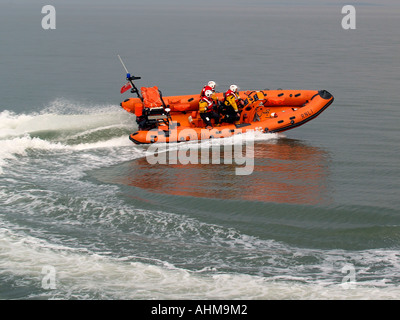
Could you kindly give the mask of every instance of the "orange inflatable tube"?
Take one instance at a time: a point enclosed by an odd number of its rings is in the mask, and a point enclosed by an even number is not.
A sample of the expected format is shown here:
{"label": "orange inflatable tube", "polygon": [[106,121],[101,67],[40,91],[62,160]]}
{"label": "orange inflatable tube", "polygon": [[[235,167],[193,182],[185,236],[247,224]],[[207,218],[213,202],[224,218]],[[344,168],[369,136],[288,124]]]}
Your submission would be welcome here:
{"label": "orange inflatable tube", "polygon": [[[198,112],[199,106],[199,95],[190,95],[163,97],[162,99],[168,112],[168,122],[161,122],[149,130],[139,130],[130,135],[130,140],[137,144],[145,144],[157,142],[176,142],[192,140],[198,140],[227,137],[249,131],[260,131],[266,133],[280,132],[292,129],[302,125],[320,115],[333,102],[334,98],[327,90],[276,90],[266,90],[244,91],[238,92],[244,103],[240,111],[240,119],[239,124],[233,124],[223,123],[219,126],[207,130]],[[142,115],[143,103],[140,98],[130,98],[121,103],[121,107],[139,117]],[[216,93],[218,100],[222,102],[224,98],[222,93]]]}

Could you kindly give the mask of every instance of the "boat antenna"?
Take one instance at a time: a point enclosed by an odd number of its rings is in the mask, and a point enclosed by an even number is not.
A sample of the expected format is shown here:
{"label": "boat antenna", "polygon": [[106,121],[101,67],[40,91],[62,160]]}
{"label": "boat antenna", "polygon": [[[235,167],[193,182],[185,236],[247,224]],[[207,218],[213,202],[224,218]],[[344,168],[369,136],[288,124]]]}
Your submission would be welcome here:
{"label": "boat antenna", "polygon": [[126,80],[128,80],[132,86],[131,93],[136,93],[138,97],[142,100],[143,100],[139,93],[139,92],[133,81],[133,80],[137,80],[142,78],[140,77],[136,77],[130,74],[124,63],[119,54],[117,55],[122,65],[126,72]]}

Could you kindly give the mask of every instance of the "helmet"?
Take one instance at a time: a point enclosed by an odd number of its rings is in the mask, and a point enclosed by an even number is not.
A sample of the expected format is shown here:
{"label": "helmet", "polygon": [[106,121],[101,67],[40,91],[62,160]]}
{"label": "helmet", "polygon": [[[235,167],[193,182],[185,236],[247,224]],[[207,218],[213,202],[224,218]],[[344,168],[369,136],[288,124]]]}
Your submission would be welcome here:
{"label": "helmet", "polygon": [[205,93],[206,98],[207,97],[211,97],[213,93],[211,90],[206,90]]}
{"label": "helmet", "polygon": [[238,86],[233,84],[233,85],[230,86],[230,90],[234,92],[236,92],[238,88]]}
{"label": "helmet", "polygon": [[208,87],[209,86],[213,89],[215,89],[216,85],[217,84],[213,81],[209,81],[208,83]]}

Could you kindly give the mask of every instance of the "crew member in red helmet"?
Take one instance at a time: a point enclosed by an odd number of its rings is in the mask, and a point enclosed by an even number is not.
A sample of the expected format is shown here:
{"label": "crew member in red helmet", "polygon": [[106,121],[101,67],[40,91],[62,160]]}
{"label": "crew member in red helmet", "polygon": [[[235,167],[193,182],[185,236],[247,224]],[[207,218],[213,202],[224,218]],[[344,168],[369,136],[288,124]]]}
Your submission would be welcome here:
{"label": "crew member in red helmet", "polygon": [[206,90],[204,96],[200,99],[199,104],[199,108],[200,116],[206,125],[206,128],[212,127],[211,119],[215,119],[215,125],[219,126],[219,114],[214,111],[214,101],[212,97],[213,93],[211,90]]}
{"label": "crew member in red helmet", "polygon": [[238,86],[233,84],[230,87],[225,94],[225,99],[221,109],[222,109],[221,112],[224,116],[224,122],[239,124],[240,115],[239,111],[239,107],[242,106],[243,103],[239,95],[238,88]]}

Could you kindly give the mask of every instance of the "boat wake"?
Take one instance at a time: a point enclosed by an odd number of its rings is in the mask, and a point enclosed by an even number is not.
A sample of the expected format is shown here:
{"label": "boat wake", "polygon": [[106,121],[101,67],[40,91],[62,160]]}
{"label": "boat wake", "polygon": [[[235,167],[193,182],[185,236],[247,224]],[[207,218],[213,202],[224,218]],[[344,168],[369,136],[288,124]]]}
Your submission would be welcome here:
{"label": "boat wake", "polygon": [[41,112],[29,114],[19,114],[6,110],[0,113],[0,147],[2,151],[0,155],[0,172],[3,172],[6,165],[9,161],[28,154],[30,150],[37,150],[49,152],[67,152],[106,148],[128,147],[132,145],[127,137],[130,131],[135,124],[134,117],[130,117],[116,106],[107,106],[99,107],[94,111],[90,109],[67,105],[61,107],[59,100],[55,105],[45,109]]}
{"label": "boat wake", "polygon": [[[22,156],[26,156],[29,150],[38,150],[50,152],[63,152],[81,151],[93,149],[110,149],[124,147],[125,151],[119,154],[120,160],[125,161],[133,158],[128,156],[130,150],[135,150],[134,157],[145,156],[144,147],[133,146],[128,137],[130,133],[137,128],[135,117],[126,113],[118,106],[106,106],[86,107],[63,100],[57,100],[40,112],[29,114],[19,114],[6,110],[0,113],[0,147],[2,151],[0,155],[0,174],[8,162]],[[176,143],[171,143],[167,150],[184,148],[195,145],[200,148],[208,148],[216,145],[227,144],[234,144],[238,142],[237,136],[227,138],[196,142]],[[284,136],[280,134],[263,134],[259,132],[247,132],[240,140],[240,144],[250,140],[255,141],[272,140]]]}

